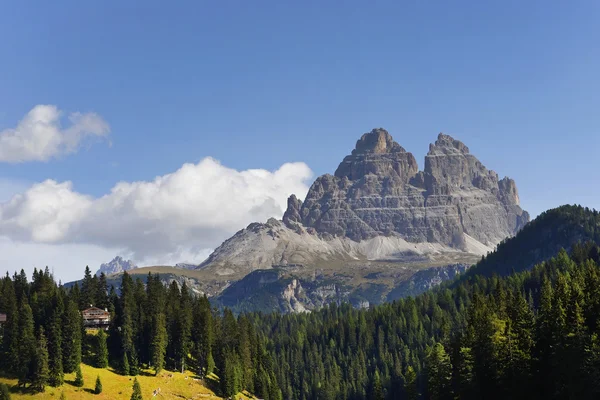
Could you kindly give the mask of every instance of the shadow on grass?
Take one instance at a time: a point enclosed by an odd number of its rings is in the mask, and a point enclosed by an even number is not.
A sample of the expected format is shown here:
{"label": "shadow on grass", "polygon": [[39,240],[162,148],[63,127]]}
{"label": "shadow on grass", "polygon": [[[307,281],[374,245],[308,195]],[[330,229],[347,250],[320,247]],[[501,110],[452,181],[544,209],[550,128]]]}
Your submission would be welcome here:
{"label": "shadow on grass", "polygon": [[220,383],[218,379],[213,377],[209,376],[200,377],[199,375],[195,374],[192,377],[192,379],[198,380],[201,384],[213,392],[217,394],[221,392]]}

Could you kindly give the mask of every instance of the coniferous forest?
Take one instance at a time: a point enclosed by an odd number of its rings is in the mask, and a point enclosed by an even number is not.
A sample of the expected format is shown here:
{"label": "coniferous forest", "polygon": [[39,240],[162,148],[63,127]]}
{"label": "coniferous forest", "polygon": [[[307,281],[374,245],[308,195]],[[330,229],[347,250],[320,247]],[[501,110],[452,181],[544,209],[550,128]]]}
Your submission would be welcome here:
{"label": "coniferous forest", "polygon": [[[265,343],[247,317],[235,318],[231,311],[218,312],[212,309],[207,297],[193,296],[185,285],[180,288],[175,282],[166,288],[157,275],[148,275],[146,285],[125,273],[120,288],[107,288],[105,276],[93,277],[88,267],[80,288],[77,284],[68,290],[56,283],[49,271],[35,271],[30,283],[24,272],[4,277],[0,283],[0,311],[7,313],[7,322],[1,326],[0,368],[4,375],[18,378],[19,385],[33,392],[43,391],[46,386],[61,386],[64,381],[64,374],[75,372],[82,362],[101,368],[111,367],[125,375],[138,375],[143,367],[157,374],[163,369],[178,371],[192,370],[201,378],[216,371],[220,378],[218,392],[228,397],[246,389],[264,399],[280,399],[281,395],[270,356],[264,347]],[[107,333],[86,334],[80,311],[92,305],[110,310],[112,321]]]}
{"label": "coniferous forest", "polygon": [[[20,385],[32,391],[43,391],[46,385],[60,386],[66,374],[77,370],[81,361],[102,368],[109,366],[127,375],[137,375],[142,370],[191,370],[201,377],[214,373],[220,377],[220,394],[228,397],[244,389],[266,399],[600,399],[600,251],[596,241],[582,241],[531,268],[500,269],[500,274],[490,273],[491,262],[506,264],[506,260],[519,260],[514,254],[501,249],[523,240],[518,234],[462,277],[416,297],[357,311],[348,304],[335,304],[313,313],[283,315],[258,313],[235,316],[228,310],[213,310],[207,297],[193,296],[185,285],[163,285],[158,275],[148,275],[146,284],[125,273],[119,288],[107,287],[105,276],[94,277],[87,268],[83,280],[68,290],[55,282],[48,270],[35,272],[30,283],[23,272],[2,278],[0,285],[0,310],[9,316],[2,328],[0,354],[2,374],[17,376]],[[107,334],[88,335],[83,328],[80,311],[92,304],[110,311],[112,318]],[[575,239],[595,237],[598,214],[578,207],[563,208],[558,214],[582,227]],[[553,237],[563,237],[570,231],[560,228]],[[526,237],[538,240],[529,230]],[[476,273],[484,265],[486,273]]]}

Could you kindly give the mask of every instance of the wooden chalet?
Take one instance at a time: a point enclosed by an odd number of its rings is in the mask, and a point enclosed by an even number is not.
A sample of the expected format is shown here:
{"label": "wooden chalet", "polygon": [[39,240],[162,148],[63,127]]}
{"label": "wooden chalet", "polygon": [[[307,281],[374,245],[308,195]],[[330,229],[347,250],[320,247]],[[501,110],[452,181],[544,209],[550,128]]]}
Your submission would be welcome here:
{"label": "wooden chalet", "polygon": [[7,315],[2,313],[0,313],[0,324],[2,324],[6,323],[7,319]]}
{"label": "wooden chalet", "polygon": [[83,322],[84,328],[93,328],[108,329],[110,322],[110,313],[105,309],[103,310],[99,308],[93,306],[89,308],[82,311]]}

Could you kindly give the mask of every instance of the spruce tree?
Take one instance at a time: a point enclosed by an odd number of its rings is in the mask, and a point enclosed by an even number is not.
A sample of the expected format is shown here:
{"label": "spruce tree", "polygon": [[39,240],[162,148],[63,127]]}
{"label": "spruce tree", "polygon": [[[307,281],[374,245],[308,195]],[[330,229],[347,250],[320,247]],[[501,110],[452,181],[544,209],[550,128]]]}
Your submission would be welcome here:
{"label": "spruce tree", "polygon": [[32,389],[37,392],[42,392],[44,391],[49,379],[48,352],[46,337],[45,338],[43,327],[40,327],[40,331],[36,349],[34,372],[32,379]]}
{"label": "spruce tree", "polygon": [[97,368],[106,368],[108,365],[108,356],[107,337],[105,332],[101,329],[96,336],[96,361],[95,363]]}
{"label": "spruce tree", "polygon": [[141,388],[137,378],[134,378],[133,391],[132,395],[130,399],[131,400],[143,400],[143,398]]}
{"label": "spruce tree", "polygon": [[82,318],[76,304],[73,300],[69,300],[63,321],[63,368],[65,373],[73,373],[81,362],[82,354]]}
{"label": "spruce tree", "polygon": [[[49,332],[49,382],[48,380],[50,386],[57,387],[62,385],[64,381],[62,346],[62,319],[58,310],[55,310],[51,322]],[[58,296],[59,300],[60,296]]]}
{"label": "spruce tree", "polygon": [[378,369],[376,369],[374,374],[373,376],[373,380],[370,399],[377,400],[384,400],[385,398],[383,391],[380,375]]}
{"label": "spruce tree", "polygon": [[99,394],[102,393],[102,384],[100,378],[100,376],[98,375],[96,380],[94,392],[95,394]]}
{"label": "spruce tree", "polygon": [[74,383],[75,386],[78,387],[83,387],[84,385],[84,380],[80,365],[77,365],[76,370],[76,377]]}
{"label": "spruce tree", "polygon": [[419,398],[419,394],[417,384],[417,376],[412,366],[408,366],[405,373],[405,386],[404,391],[406,394],[408,400],[416,400]]}
{"label": "spruce tree", "polygon": [[430,399],[434,400],[453,399],[451,384],[452,374],[452,366],[450,362],[450,358],[441,343],[436,343],[431,350],[427,358],[428,391],[429,390]]}
{"label": "spruce tree", "polygon": [[156,317],[153,329],[153,336],[151,346],[151,351],[152,363],[156,375],[164,368],[166,351],[168,341],[165,317],[163,313],[159,313]]}
{"label": "spruce tree", "polygon": [[27,383],[31,382],[32,375],[34,371],[35,363],[36,341],[34,334],[34,322],[31,308],[27,302],[27,300],[24,296],[21,302],[21,306],[19,312],[19,328],[18,345],[19,353],[18,369],[19,385],[23,386]]}
{"label": "spruce tree", "polygon": [[123,354],[121,362],[121,373],[124,375],[129,375],[130,373],[130,366],[127,354],[127,352],[123,352]]}

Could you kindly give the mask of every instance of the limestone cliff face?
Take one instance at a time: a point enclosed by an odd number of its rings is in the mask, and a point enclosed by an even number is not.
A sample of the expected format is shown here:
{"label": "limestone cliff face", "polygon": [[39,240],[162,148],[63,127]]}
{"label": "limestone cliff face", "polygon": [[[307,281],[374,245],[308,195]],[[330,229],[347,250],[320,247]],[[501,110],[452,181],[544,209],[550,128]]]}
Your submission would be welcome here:
{"label": "limestone cliff face", "polygon": [[520,208],[517,189],[513,180],[506,178],[499,180],[496,173],[485,168],[463,143],[445,134],[440,134],[425,158],[424,171],[419,171],[414,156],[396,143],[387,131],[380,128],[365,134],[358,140],[355,149],[341,163],[333,176],[326,174],[316,179],[303,202],[291,196],[284,218],[285,224],[291,228],[312,228],[324,238],[343,237],[358,241],[380,236],[398,236],[409,242],[421,243],[425,242],[442,244],[461,249],[466,249],[465,234],[488,246],[493,246],[505,238],[513,235],[529,221],[529,214]]}

